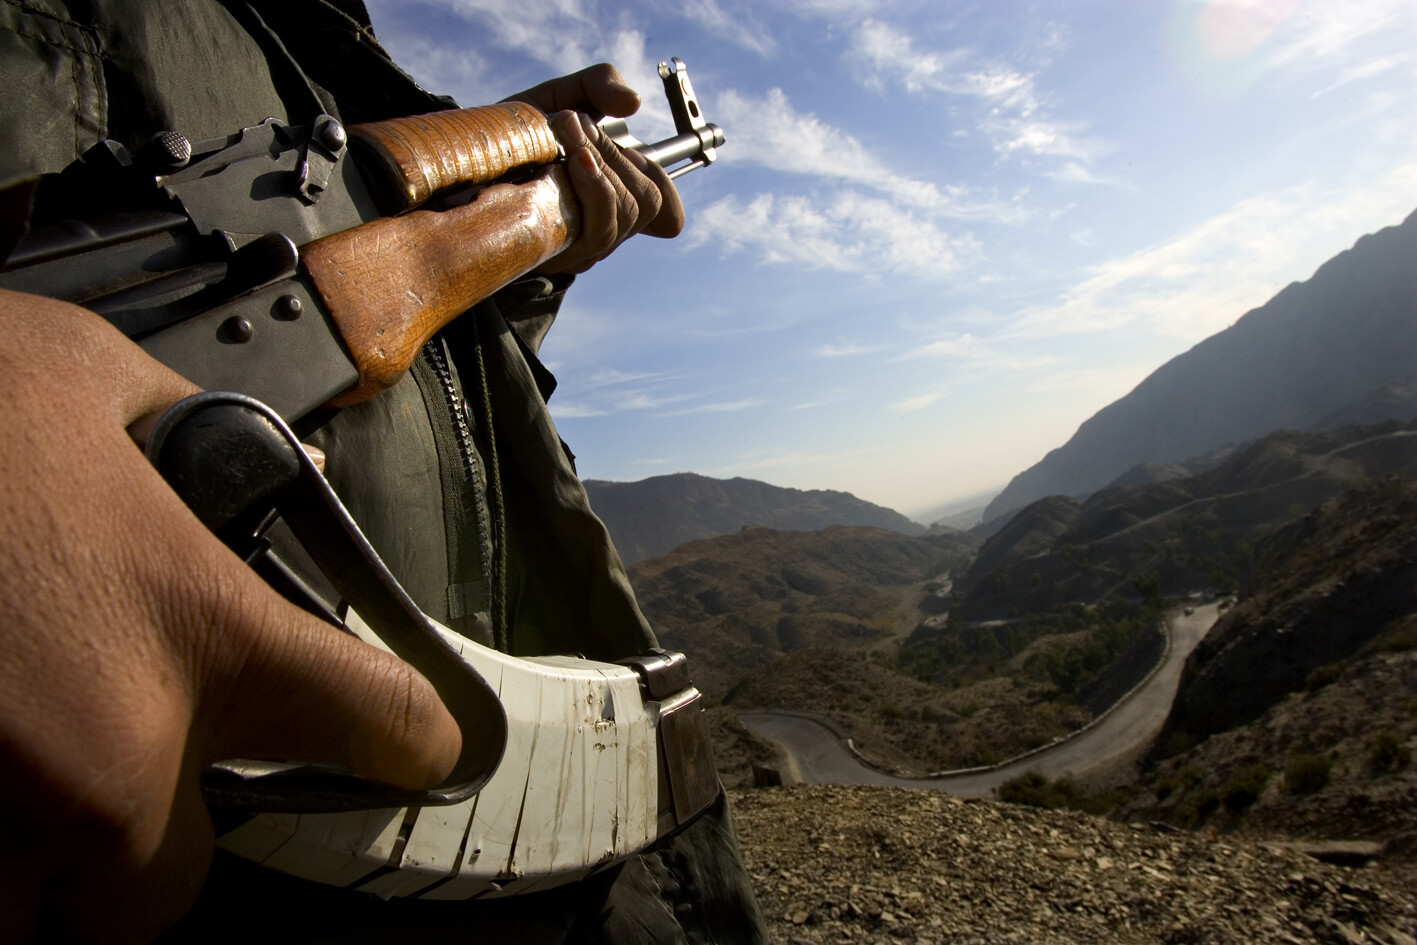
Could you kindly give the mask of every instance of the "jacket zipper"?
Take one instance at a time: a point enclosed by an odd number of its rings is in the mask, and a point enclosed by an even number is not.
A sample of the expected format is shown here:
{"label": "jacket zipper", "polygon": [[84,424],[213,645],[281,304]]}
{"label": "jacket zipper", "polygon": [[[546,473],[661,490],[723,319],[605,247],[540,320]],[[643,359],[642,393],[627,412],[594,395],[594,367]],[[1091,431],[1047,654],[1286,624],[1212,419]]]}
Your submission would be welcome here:
{"label": "jacket zipper", "polygon": [[[489,544],[497,538],[490,533],[490,520],[484,494],[479,481],[477,452],[467,412],[467,406],[453,372],[441,337],[434,337],[421,351],[440,389],[461,464],[462,480],[460,517],[465,524],[470,519],[475,529],[475,537],[472,543],[476,547],[480,577],[489,599],[488,616],[497,613],[490,600],[494,586]],[[468,543],[465,533],[449,535],[450,546],[466,548]],[[493,626],[493,637],[499,648],[505,647],[502,627]],[[455,581],[466,575],[453,574]]]}

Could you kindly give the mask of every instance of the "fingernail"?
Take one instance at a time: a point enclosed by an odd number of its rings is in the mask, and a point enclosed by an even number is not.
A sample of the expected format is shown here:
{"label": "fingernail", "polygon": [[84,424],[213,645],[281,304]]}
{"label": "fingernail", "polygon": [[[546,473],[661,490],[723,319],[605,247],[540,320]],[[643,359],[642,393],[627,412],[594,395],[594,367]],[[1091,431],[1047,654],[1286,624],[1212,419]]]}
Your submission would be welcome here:
{"label": "fingernail", "polygon": [[587,115],[583,113],[579,113],[579,118],[582,129],[588,140],[594,141],[598,135],[600,130],[598,125]]}
{"label": "fingernail", "polygon": [[326,468],[326,454],[322,449],[314,445],[302,443],[301,445],[306,454],[312,461],[319,472],[323,475]]}
{"label": "fingernail", "polygon": [[585,146],[587,143],[583,126],[578,119],[584,117],[572,112],[566,112],[558,116],[557,124],[565,137],[564,146],[569,150]]}

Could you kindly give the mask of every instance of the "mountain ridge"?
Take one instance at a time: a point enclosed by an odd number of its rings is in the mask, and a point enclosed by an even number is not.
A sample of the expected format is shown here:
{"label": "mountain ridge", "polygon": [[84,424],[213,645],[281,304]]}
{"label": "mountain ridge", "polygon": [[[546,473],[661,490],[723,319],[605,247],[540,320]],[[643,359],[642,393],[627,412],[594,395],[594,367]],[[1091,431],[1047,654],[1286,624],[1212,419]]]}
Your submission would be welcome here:
{"label": "mountain ridge", "polygon": [[1085,421],[1071,438],[1032,467],[1018,474],[984,512],[985,521],[1010,513],[1045,495],[1086,496],[1140,463],[1179,463],[1227,443],[1242,443],[1281,428],[1306,429],[1331,414],[1358,403],[1377,388],[1411,377],[1417,354],[1417,216],[1415,211],[1399,224],[1359,238],[1351,248],[1326,261],[1307,281],[1291,283],[1266,303],[1161,366],[1129,393]]}
{"label": "mountain ridge", "polygon": [[894,511],[836,490],[802,490],[739,477],[723,480],[692,473],[675,473],[632,482],[588,480],[584,483],[592,508],[608,528],[625,565],[667,554],[686,542],[733,533],[744,527],[762,527],[793,531],[815,531],[834,525],[877,527],[912,536],[922,535],[927,528]]}

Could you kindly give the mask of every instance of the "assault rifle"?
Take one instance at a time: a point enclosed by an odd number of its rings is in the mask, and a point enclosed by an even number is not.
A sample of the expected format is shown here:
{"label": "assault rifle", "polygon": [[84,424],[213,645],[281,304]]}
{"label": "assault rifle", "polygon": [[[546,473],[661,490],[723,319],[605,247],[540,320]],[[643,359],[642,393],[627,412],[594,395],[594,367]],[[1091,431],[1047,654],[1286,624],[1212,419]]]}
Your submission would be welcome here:
{"label": "assault rifle", "polygon": [[[701,702],[681,654],[658,650],[613,664],[568,657],[514,658],[461,637],[424,615],[384,565],[297,441],[289,425],[321,405],[345,406],[376,395],[401,379],[422,346],[446,323],[570,245],[579,233],[579,212],[545,116],[526,104],[506,103],[346,127],[329,115],[297,128],[271,119],[225,138],[193,144],[177,133],[164,134],[137,156],[106,140],[88,151],[52,186],[76,216],[28,235],[4,260],[0,287],[70,300],[105,316],[159,360],[210,392],[186,399],[164,415],[148,441],[149,457],[201,520],[277,589],[309,611],[414,665],[431,681],[463,730],[463,752],[448,782],[430,791],[402,791],[327,767],[232,760],[204,773],[204,795],[224,827],[219,846],[293,875],[377,893],[443,899],[516,893],[558,885],[620,860],[689,822],[718,795]],[[724,134],[704,119],[682,61],[659,64],[678,134],[651,146],[632,139],[622,121],[602,123],[612,140],[645,154],[676,176],[713,161]]]}

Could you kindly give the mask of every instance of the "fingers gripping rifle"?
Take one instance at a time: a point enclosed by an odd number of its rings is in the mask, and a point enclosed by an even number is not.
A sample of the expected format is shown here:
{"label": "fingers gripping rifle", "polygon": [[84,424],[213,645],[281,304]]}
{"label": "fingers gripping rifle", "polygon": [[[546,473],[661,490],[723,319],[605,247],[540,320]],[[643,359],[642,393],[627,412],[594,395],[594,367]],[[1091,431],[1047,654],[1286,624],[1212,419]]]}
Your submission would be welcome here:
{"label": "fingers gripping rifle", "polygon": [[[194,144],[170,132],[134,157],[114,142],[102,142],[50,185],[74,219],[30,233],[5,259],[0,287],[70,300],[105,316],[159,360],[210,392],[175,406],[157,426],[147,446],[154,463],[199,517],[276,588],[307,609],[410,662],[429,678],[463,729],[464,752],[448,782],[428,792],[394,790],[327,767],[233,761],[212,767],[203,778],[208,804],[238,825],[219,840],[226,849],[295,875],[386,895],[451,898],[518,893],[573,880],[625,857],[697,816],[718,793],[701,704],[680,654],[656,651],[615,664],[561,657],[516,659],[469,641],[425,617],[393,578],[287,426],[318,406],[357,404],[398,382],[424,344],[451,319],[560,252],[579,235],[579,212],[544,115],[523,103],[504,103],[346,128],[329,115],[297,128],[272,119],[220,139]],[[724,134],[704,119],[681,61],[659,64],[678,134],[650,146],[632,139],[620,121],[605,130],[621,147],[635,147],[676,176],[712,161]],[[438,210],[442,194],[476,186],[474,198]]]}

